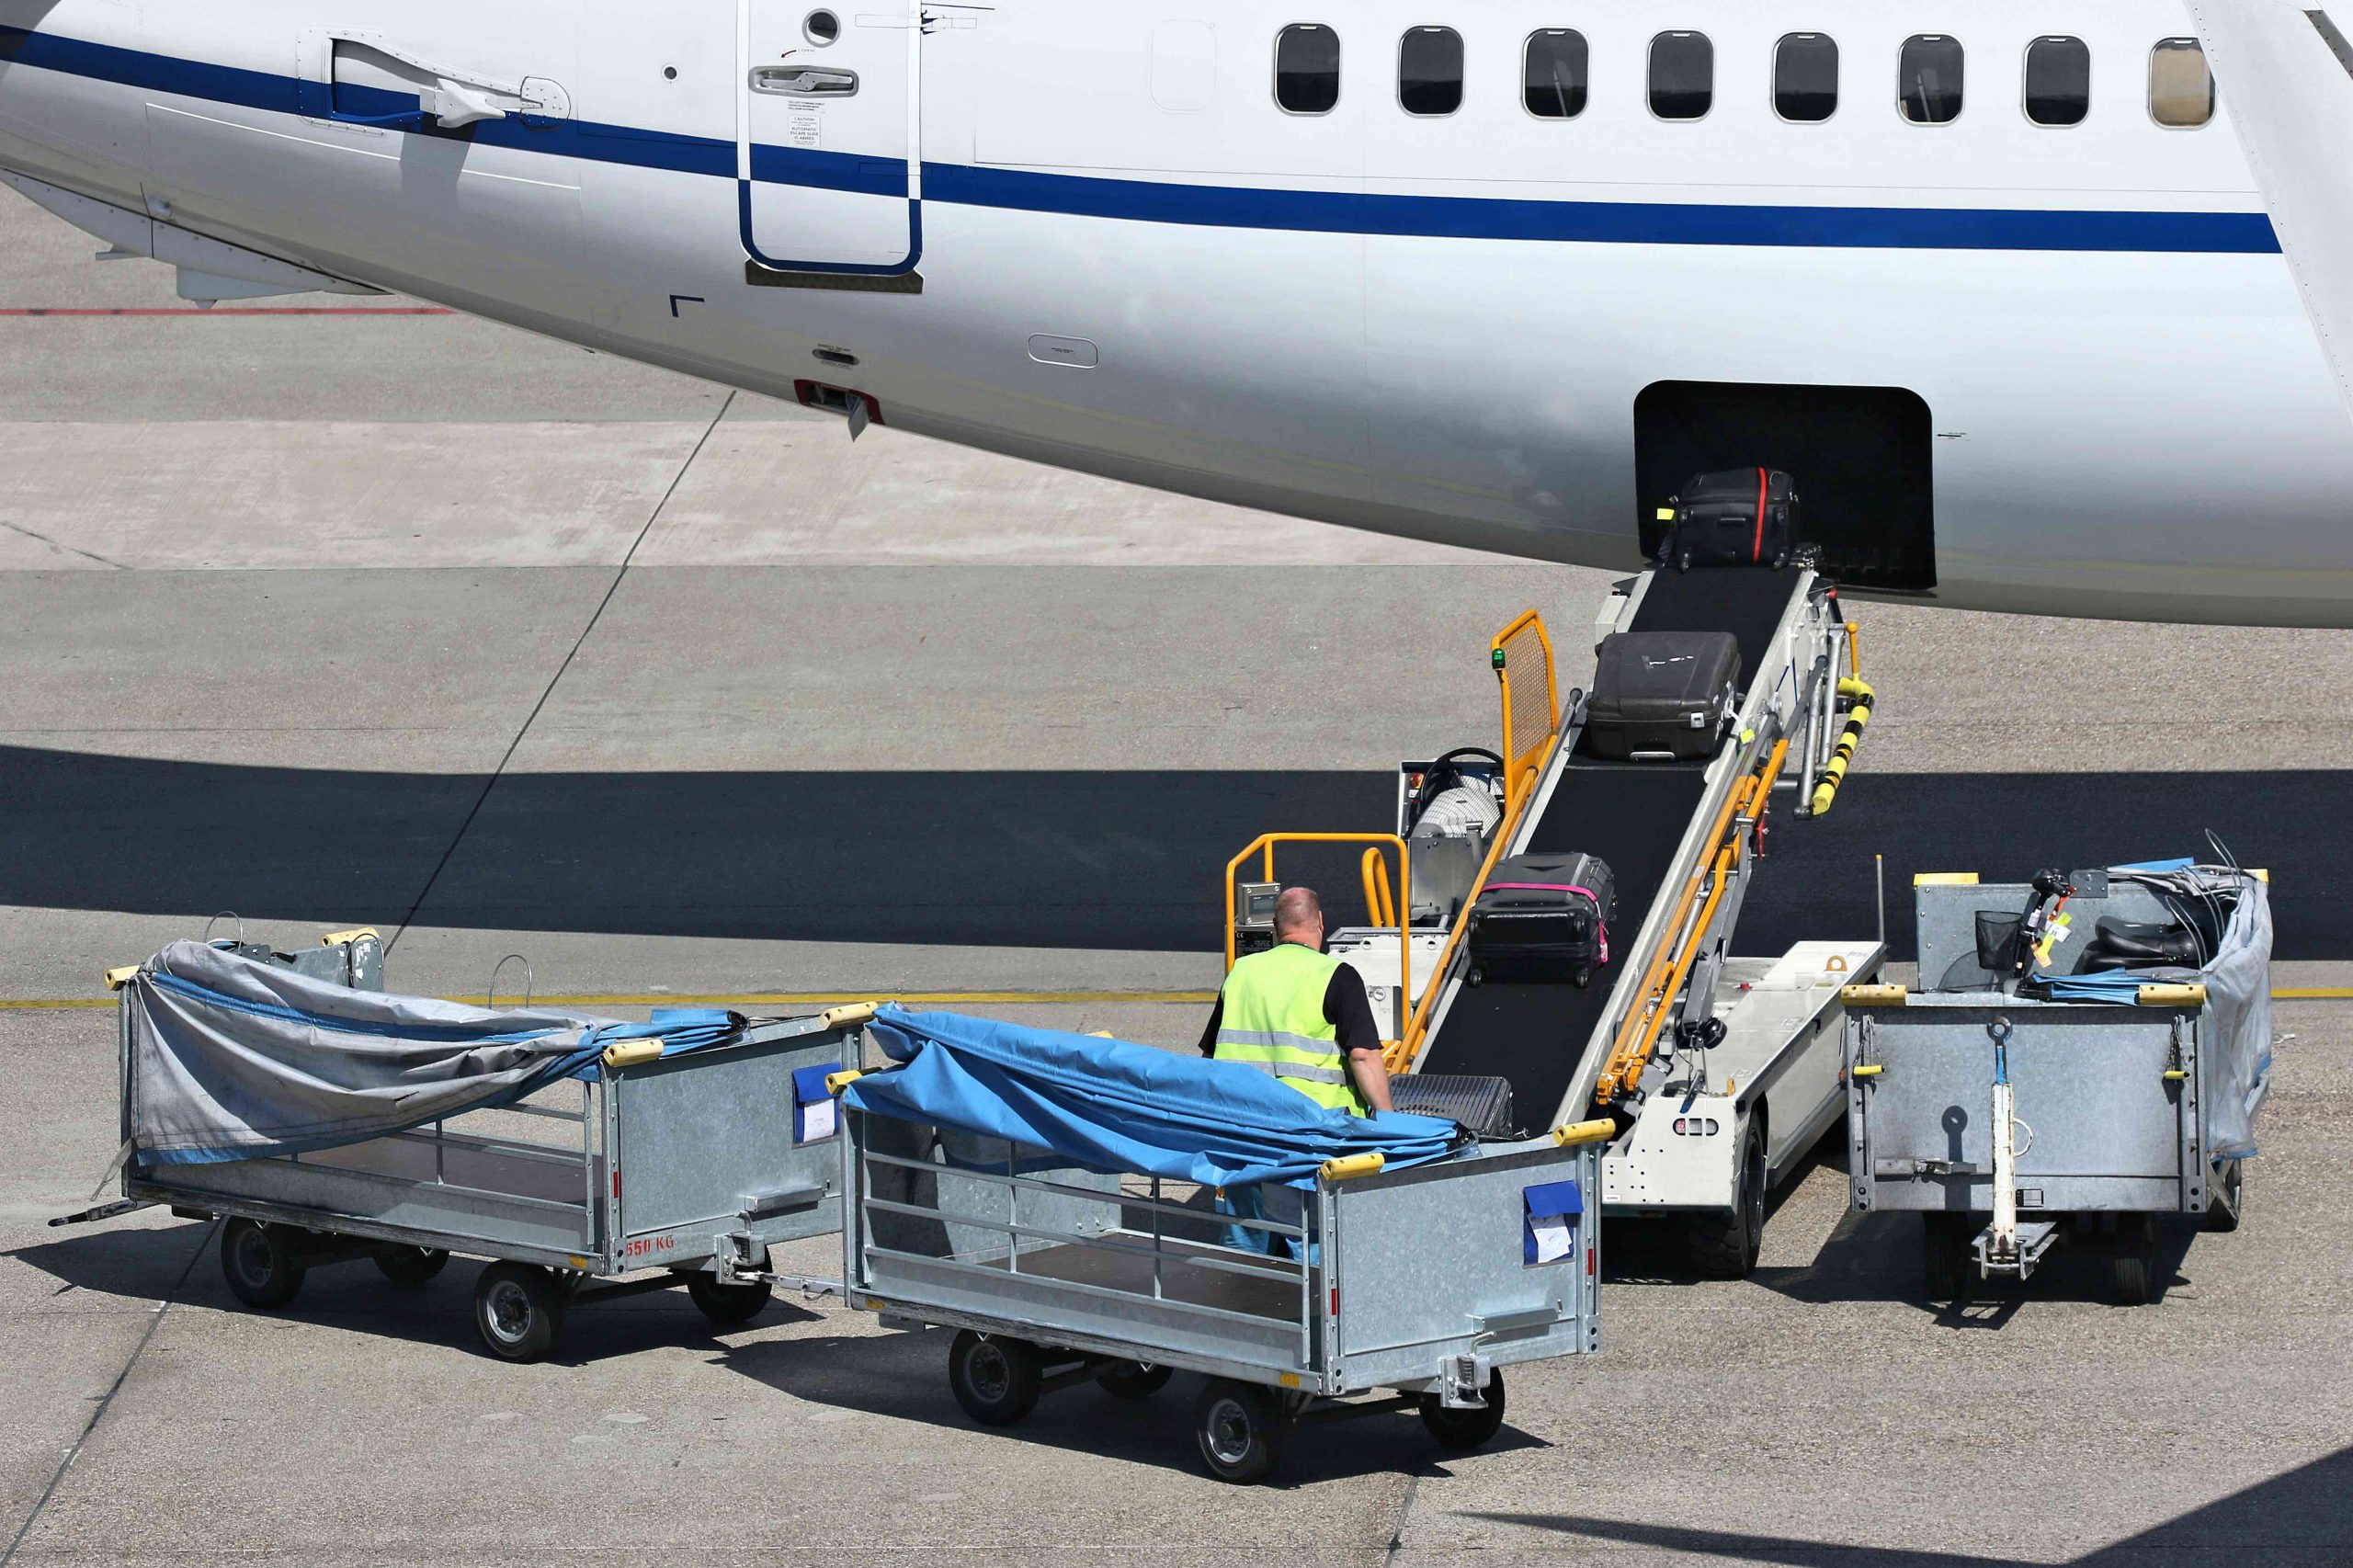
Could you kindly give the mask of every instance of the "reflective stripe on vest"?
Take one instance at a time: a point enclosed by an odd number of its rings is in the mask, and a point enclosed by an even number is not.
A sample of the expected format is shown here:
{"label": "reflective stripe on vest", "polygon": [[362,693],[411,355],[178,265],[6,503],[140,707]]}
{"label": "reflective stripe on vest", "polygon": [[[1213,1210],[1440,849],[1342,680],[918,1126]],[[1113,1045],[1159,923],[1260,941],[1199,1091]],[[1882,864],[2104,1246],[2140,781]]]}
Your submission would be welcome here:
{"label": "reflective stripe on vest", "polygon": [[1320,1105],[1362,1116],[1367,1110],[1349,1075],[1335,1027],[1324,1017],[1324,995],[1341,962],[1294,942],[1239,960],[1224,983],[1214,1059],[1253,1067],[1272,1075]]}

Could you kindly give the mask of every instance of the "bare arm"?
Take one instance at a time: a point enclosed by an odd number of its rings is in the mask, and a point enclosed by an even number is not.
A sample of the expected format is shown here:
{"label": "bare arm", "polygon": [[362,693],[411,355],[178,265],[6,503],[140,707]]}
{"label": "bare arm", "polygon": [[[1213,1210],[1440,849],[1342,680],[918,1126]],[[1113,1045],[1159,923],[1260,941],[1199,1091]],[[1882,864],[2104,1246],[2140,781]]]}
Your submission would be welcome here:
{"label": "bare arm", "polygon": [[1356,1087],[1367,1105],[1374,1111],[1386,1112],[1394,1109],[1380,1036],[1360,976],[1352,966],[1343,963],[1336,971],[1325,994],[1325,1017],[1332,1023]]}

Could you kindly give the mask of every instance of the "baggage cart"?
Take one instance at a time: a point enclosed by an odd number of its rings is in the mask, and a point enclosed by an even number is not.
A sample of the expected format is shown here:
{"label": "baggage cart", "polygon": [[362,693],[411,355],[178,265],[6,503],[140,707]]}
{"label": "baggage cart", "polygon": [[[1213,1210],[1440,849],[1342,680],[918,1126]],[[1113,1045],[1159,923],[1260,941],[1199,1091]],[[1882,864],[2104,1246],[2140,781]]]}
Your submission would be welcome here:
{"label": "baggage cart", "polygon": [[[1921,975],[1955,983],[1946,991],[1866,984],[1847,988],[1845,1060],[1854,1210],[1920,1211],[1925,1217],[1927,1285],[1933,1299],[1959,1299],[1972,1276],[2029,1278],[2052,1247],[2069,1235],[2109,1251],[2116,1299],[2130,1305],[2150,1301],[2160,1217],[2196,1216],[2211,1230],[2237,1226],[2245,1126],[2261,1087],[2234,1068],[2245,1026],[2220,1016],[2229,999],[2193,974],[2180,981],[2118,984],[2107,1000],[2056,1000],[2002,985],[1973,958],[1972,922],[2033,902],[2029,886],[1978,885],[1973,879],[1919,890]],[[2145,889],[2078,871],[2079,886],[2098,877],[2101,892],[2072,896],[2074,925],[2089,931],[2103,914],[2155,923],[2168,913]],[[2268,1057],[2268,1013],[2257,1025]]]}
{"label": "baggage cart", "polygon": [[847,1301],[892,1324],[952,1326],[950,1390],[971,1416],[991,1426],[1021,1420],[1042,1393],[1088,1381],[1120,1398],[1148,1398],[1181,1369],[1209,1376],[1194,1412],[1198,1452],[1212,1476],[1242,1483],[1267,1475],[1293,1426],[1347,1416],[1413,1408],[1444,1447],[1472,1449],[1491,1438],[1504,1419],[1504,1367],[1598,1348],[1596,1207],[1600,1121],[1529,1142],[1481,1145],[1438,1163],[1382,1171],[1376,1157],[1327,1163],[1313,1192],[1277,1188],[1263,1218],[1233,1223],[1304,1250],[1303,1261],[1212,1244],[1181,1182],[1086,1172],[1034,1151],[947,1141],[945,1165],[931,1158],[907,1122],[844,1106],[844,1274]]}
{"label": "baggage cart", "polygon": [[[162,1204],[185,1219],[224,1219],[220,1255],[227,1285],[246,1306],[274,1310],[293,1301],[309,1268],[369,1258],[393,1285],[418,1285],[438,1274],[453,1254],[487,1258],[474,1290],[475,1324],[487,1348],[506,1360],[534,1360],[549,1353],[569,1309],[597,1300],[683,1285],[712,1323],[733,1326],[758,1312],[776,1285],[829,1292],[833,1282],[774,1274],[768,1267],[772,1246],[837,1231],[841,1213],[832,1101],[823,1081],[857,1057],[869,1004],[798,1018],[748,1021],[733,1039],[665,1058],[653,1040],[611,1049],[588,1077],[555,1081],[517,1104],[471,1110],[409,1130],[311,1152],[195,1164],[143,1163],[132,1150],[122,1171],[120,1200],[50,1221],[65,1225]],[[131,1028],[127,992],[119,1028],[123,1137],[131,1133]],[[271,960],[319,976],[334,972],[310,949]]]}

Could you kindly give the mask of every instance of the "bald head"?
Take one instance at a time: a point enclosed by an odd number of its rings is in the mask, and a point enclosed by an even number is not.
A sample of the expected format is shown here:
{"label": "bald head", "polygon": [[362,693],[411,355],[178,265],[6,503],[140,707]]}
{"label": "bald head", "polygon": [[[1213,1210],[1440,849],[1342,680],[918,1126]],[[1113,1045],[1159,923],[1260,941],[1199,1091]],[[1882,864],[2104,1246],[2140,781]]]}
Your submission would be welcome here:
{"label": "bald head", "polygon": [[1282,891],[1276,901],[1272,916],[1274,935],[1279,942],[1291,941],[1320,948],[1323,936],[1324,919],[1319,898],[1313,890],[1303,886],[1295,886]]}

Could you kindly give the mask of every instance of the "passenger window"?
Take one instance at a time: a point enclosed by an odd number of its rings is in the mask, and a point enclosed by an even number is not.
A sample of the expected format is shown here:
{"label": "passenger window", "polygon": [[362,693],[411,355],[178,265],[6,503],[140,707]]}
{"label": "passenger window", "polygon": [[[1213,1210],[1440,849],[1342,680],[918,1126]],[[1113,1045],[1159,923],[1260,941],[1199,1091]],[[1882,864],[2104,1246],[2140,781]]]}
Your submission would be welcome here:
{"label": "passenger window", "polygon": [[1902,45],[1899,72],[1899,105],[1904,119],[1917,124],[1943,124],[1957,119],[1962,106],[1963,74],[1963,49],[1957,40],[1944,35],[1915,35]]}
{"label": "passenger window", "polygon": [[1530,35],[1525,48],[1523,101],[1528,113],[1541,118],[1574,118],[1584,110],[1587,97],[1588,49],[1583,34],[1570,28],[1541,29]]}
{"label": "passenger window", "polygon": [[1688,120],[1705,117],[1712,104],[1712,44],[1705,35],[1684,30],[1656,34],[1651,44],[1649,64],[1649,102],[1653,113],[1663,119]]}
{"label": "passenger window", "polygon": [[2205,62],[2200,41],[2192,37],[2162,40],[2153,50],[2150,65],[2150,113],[2160,126],[2191,128],[2205,125],[2212,117],[2215,100],[2214,83]]}
{"label": "passenger window", "polygon": [[1460,108],[1463,92],[1463,45],[1460,34],[1451,28],[1433,26],[1414,28],[1402,36],[1400,46],[1398,88],[1400,105],[1409,114],[1419,116],[1447,116]]}
{"label": "passenger window", "polygon": [[1836,108],[1838,83],[1838,48],[1833,39],[1820,33],[1795,33],[1784,36],[1777,45],[1774,62],[1773,98],[1776,112],[1782,119],[1798,122],[1821,122],[1830,118]]}
{"label": "passenger window", "polygon": [[2087,116],[2090,66],[2088,48],[2081,39],[2065,36],[2047,36],[2031,41],[2025,55],[2024,106],[2027,118],[2037,125],[2055,127],[2075,126]]}
{"label": "passenger window", "polygon": [[1339,41],[1335,29],[1320,24],[1295,24],[1284,28],[1279,36],[1275,69],[1275,96],[1279,108],[1293,114],[1318,115],[1331,111],[1339,95]]}

